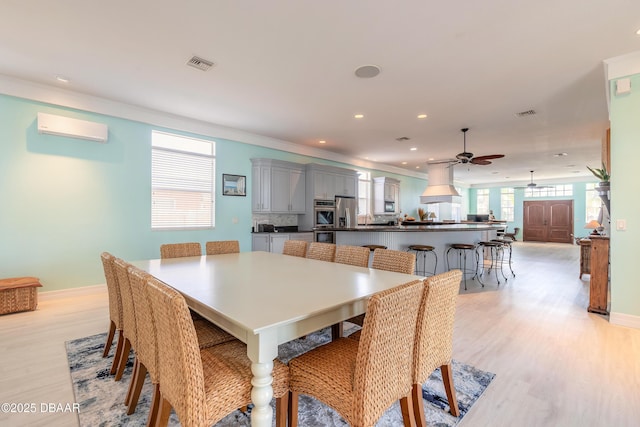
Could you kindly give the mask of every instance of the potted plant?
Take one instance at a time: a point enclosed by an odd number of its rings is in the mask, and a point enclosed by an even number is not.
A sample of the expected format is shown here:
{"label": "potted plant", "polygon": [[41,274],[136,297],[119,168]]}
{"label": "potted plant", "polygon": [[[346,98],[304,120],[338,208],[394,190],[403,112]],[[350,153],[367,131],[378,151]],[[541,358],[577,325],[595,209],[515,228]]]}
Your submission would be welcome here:
{"label": "potted plant", "polygon": [[608,186],[609,184],[610,178],[610,174],[607,170],[603,162],[601,169],[595,169],[588,166],[587,167],[587,168],[593,175],[599,179],[600,179],[600,183],[599,186]]}
{"label": "potted plant", "polygon": [[594,176],[600,180],[599,184],[595,188],[606,207],[608,213],[610,214],[610,199],[609,195],[610,185],[610,174],[603,162],[602,168],[592,168],[587,165],[587,168]]}

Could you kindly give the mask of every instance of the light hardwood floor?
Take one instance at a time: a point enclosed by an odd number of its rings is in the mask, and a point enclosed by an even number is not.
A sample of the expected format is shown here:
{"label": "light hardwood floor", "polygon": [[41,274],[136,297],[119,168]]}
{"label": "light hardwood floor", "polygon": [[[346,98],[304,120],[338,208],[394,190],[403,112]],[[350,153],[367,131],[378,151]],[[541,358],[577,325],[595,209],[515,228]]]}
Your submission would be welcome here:
{"label": "light hardwood floor", "polygon": [[[492,279],[483,289],[475,282],[468,282],[469,291],[461,291],[458,303],[454,340],[454,358],[496,374],[495,380],[459,425],[468,426],[639,426],[640,390],[640,330],[611,325],[605,316],[588,313],[588,274],[579,279],[579,246],[519,242],[514,245],[514,267],[517,277],[497,286]],[[78,290],[41,293],[38,311],[0,316],[0,402],[27,403],[69,403],[74,402],[64,345],[65,341],[106,331],[108,315],[106,287],[96,286]],[[78,426],[77,415],[72,413],[7,414],[0,412],[0,426]]]}

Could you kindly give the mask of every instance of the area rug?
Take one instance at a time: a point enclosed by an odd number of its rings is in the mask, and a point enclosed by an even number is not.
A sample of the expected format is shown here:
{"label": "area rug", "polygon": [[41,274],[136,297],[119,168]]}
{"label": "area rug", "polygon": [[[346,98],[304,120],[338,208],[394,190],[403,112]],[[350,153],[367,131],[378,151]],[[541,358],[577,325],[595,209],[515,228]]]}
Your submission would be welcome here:
{"label": "area rug", "polygon": [[[67,342],[66,346],[70,370],[76,401],[80,406],[79,416],[80,426],[103,426],[144,425],[149,409],[152,391],[148,376],[146,381],[135,413],[128,417],[124,403],[133,365],[133,357],[130,358],[122,380],[117,383],[109,373],[115,348],[114,344],[108,357],[102,359],[102,351],[107,334],[99,334]],[[423,386],[423,394],[427,425],[441,427],[454,426],[460,421],[485,390],[495,375],[453,360],[453,375],[461,415],[457,418],[449,414],[449,409],[439,369],[435,371]],[[310,397],[301,395],[299,402],[299,425],[307,427],[341,427],[349,425],[333,409]],[[325,329],[279,347],[279,359],[286,362],[297,355],[330,341],[330,329]],[[241,427],[250,426],[250,407],[248,412],[235,411],[214,426],[218,427]],[[397,403],[388,409],[378,422],[377,426],[391,427],[403,425],[399,404]],[[173,412],[169,424],[173,426],[181,425]]]}

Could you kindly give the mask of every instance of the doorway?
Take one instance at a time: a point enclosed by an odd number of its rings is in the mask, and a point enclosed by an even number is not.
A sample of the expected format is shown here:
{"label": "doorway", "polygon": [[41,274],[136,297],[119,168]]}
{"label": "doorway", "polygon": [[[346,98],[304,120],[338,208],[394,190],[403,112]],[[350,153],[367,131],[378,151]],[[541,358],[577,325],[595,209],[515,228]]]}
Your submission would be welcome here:
{"label": "doorway", "polygon": [[573,200],[546,200],[544,201],[524,201],[523,206],[523,241],[529,241],[549,242],[562,243],[573,243]]}

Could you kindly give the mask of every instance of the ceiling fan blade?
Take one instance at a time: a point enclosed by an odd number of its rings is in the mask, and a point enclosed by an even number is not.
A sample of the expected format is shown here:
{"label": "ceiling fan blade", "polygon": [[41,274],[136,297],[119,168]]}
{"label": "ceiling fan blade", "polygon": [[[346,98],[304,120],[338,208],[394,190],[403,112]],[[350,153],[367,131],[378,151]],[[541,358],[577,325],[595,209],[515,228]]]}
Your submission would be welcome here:
{"label": "ceiling fan blade", "polygon": [[488,165],[492,163],[492,162],[483,158],[475,158],[471,159],[470,163],[477,165]]}
{"label": "ceiling fan blade", "polygon": [[475,157],[474,160],[486,160],[497,159],[505,157],[505,155],[501,154],[494,154],[492,155],[488,155]]}

